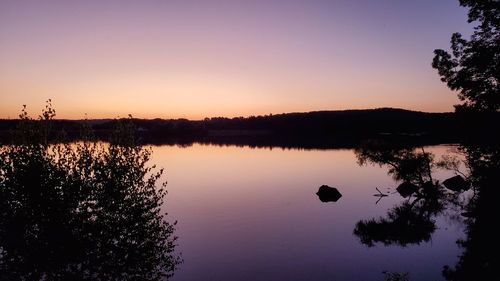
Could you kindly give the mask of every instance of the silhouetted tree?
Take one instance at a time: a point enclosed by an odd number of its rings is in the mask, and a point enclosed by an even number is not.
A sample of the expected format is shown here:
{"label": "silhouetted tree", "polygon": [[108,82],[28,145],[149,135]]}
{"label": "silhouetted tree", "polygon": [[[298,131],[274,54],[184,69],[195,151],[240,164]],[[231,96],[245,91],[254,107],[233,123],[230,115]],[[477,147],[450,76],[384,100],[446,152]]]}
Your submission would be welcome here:
{"label": "silhouetted tree", "polygon": [[77,143],[50,143],[47,137],[50,133],[50,124],[55,112],[49,103],[39,120],[30,119],[24,109],[14,143],[0,148],[0,280],[158,280],[171,276],[181,260],[175,253],[176,238],[173,234],[175,225],[165,221],[161,208],[165,193],[164,184],[157,188],[156,184],[162,174],[162,170],[155,172],[147,163],[152,152],[136,144],[131,134],[132,127],[126,123],[119,123],[111,143],[92,142],[88,137]]}
{"label": "silhouetted tree", "polygon": [[433,68],[437,69],[442,81],[447,83],[450,89],[459,91],[458,98],[465,103],[461,105],[455,105],[456,109],[469,108],[480,111],[499,111],[500,105],[500,1],[496,0],[460,0],[460,5],[469,8],[468,19],[469,23],[476,22],[478,23],[470,40],[464,39],[460,33],[453,33],[451,40],[451,54],[441,49],[434,50],[435,56],[432,63]]}
{"label": "silhouetted tree", "polygon": [[443,270],[443,274],[446,279],[456,281],[489,280],[498,279],[498,269],[500,265],[498,257],[498,243],[500,235],[498,223],[498,202],[500,198],[500,147],[461,146],[466,156],[466,163],[469,170],[469,177],[473,183],[473,187],[476,194],[466,206],[467,215],[466,226],[466,237],[457,242],[464,250],[457,263],[454,267],[445,266]]}

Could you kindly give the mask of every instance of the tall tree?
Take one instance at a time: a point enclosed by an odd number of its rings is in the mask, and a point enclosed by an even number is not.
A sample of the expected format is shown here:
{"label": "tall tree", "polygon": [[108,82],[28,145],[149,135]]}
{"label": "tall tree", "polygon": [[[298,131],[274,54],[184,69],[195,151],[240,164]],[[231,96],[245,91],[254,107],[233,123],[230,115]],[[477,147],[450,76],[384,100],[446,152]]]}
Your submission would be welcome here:
{"label": "tall tree", "polygon": [[448,87],[453,90],[459,91],[458,96],[463,103],[455,106],[456,110],[465,109],[471,109],[479,111],[499,111],[500,105],[500,0],[459,0],[461,6],[469,8],[468,23],[476,23],[473,34],[469,40],[464,39],[460,33],[453,33],[451,40],[451,53],[441,49],[436,49],[432,64],[433,68],[437,69],[442,81],[447,83]]}

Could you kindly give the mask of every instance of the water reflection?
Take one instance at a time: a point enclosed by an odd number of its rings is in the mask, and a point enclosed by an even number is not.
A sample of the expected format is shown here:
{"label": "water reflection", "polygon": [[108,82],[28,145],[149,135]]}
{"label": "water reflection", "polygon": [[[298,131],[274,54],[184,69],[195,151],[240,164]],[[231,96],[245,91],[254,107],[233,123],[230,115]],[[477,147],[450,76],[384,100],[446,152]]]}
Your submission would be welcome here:
{"label": "water reflection", "polygon": [[466,238],[458,241],[458,243],[464,250],[460,256],[458,262],[453,268],[449,266],[445,266],[443,270],[443,274],[447,280],[487,280],[498,279],[498,253],[496,245],[498,245],[499,234],[498,221],[498,201],[500,197],[500,147],[471,146],[467,145],[461,147],[461,150],[466,157],[466,162],[468,169],[468,177],[472,185],[474,191],[474,195],[464,209],[467,216],[466,223]]}
{"label": "water reflection", "polygon": [[[500,151],[499,147],[469,146],[463,145],[457,150],[463,157],[464,171],[460,170],[460,162],[456,156],[448,154],[438,161],[434,160],[434,155],[422,149],[389,147],[381,143],[369,143],[355,151],[359,165],[370,163],[388,167],[388,173],[396,181],[403,181],[395,190],[405,199],[400,204],[390,209],[385,217],[362,220],[357,223],[353,232],[363,244],[372,247],[377,243],[405,246],[429,241],[436,228],[435,217],[447,208],[459,207],[466,226],[466,238],[456,242],[465,249],[454,268],[447,265],[443,267],[443,276],[448,280],[485,280],[497,275],[493,270],[498,264],[494,247],[498,242],[498,234],[496,210],[500,193],[499,189],[500,177]],[[441,182],[433,178],[433,171],[438,168],[454,170],[456,175]],[[474,191],[463,205],[458,199],[459,195],[470,188]]]}
{"label": "water reflection", "polygon": [[[398,148],[381,144],[357,149],[357,158],[387,167],[393,179],[387,178],[386,171],[375,167],[360,169],[351,150],[272,150],[197,145],[189,148],[155,147],[155,161],[169,168],[169,202],[163,207],[182,222],[178,230],[186,263],[175,274],[175,280],[380,280],[440,280],[443,265],[450,264],[443,272],[449,280],[467,280],[462,276],[480,276],[476,271],[494,264],[492,248],[498,233],[491,231],[489,238],[484,235],[487,226],[494,224],[494,191],[489,201],[480,196],[479,187],[493,180],[479,180],[486,171],[495,171],[495,161],[482,147],[480,151],[462,147],[467,166],[459,165],[461,158],[436,159],[448,148],[441,146],[422,149]],[[55,152],[66,157],[51,156],[51,152],[19,145],[2,156],[2,187],[11,186],[1,190],[0,248],[0,279],[93,280],[159,279],[161,274],[171,275],[177,266],[173,228],[164,227],[157,207],[149,180],[144,186],[138,179],[142,173],[136,164],[144,163],[132,147],[119,145],[112,149],[75,146],[69,148],[58,146],[63,150],[79,150],[84,157]],[[313,194],[322,183],[333,183],[344,195],[335,203],[322,204]],[[455,264],[455,258],[459,253],[455,243],[462,231],[462,225],[453,230],[446,217],[450,208],[457,208],[460,212],[453,212],[467,228],[467,236],[460,244],[465,248],[459,263]],[[451,172],[441,175],[440,169],[450,169],[473,188],[466,192],[450,190],[442,180],[450,178]],[[376,187],[385,198],[377,205],[373,204]],[[351,235],[357,221],[366,223],[359,229],[359,236]],[[471,167],[482,167],[473,177]],[[122,186],[127,192],[120,192],[112,186]],[[13,164],[9,158],[23,160]],[[362,239],[371,248],[358,243]],[[467,200],[462,202],[457,198],[465,196]],[[397,247],[375,247],[381,244]],[[40,185],[45,189],[29,187]]]}
{"label": "water reflection", "polygon": [[154,187],[162,172],[154,172],[147,164],[151,152],[122,138],[117,138],[115,143],[107,145],[90,142],[71,144],[48,145],[40,135],[44,128],[26,119],[19,130],[21,135],[16,144],[0,148],[0,251],[0,275],[2,280],[158,280],[171,277],[181,259],[175,254],[176,238],[174,234],[174,224],[166,222],[160,208],[166,190]]}
{"label": "water reflection", "polygon": [[375,219],[362,220],[357,223],[354,232],[363,244],[371,246],[378,242],[388,245],[395,244],[402,246],[429,241],[436,227],[433,217],[443,209],[445,195],[438,181],[434,180],[432,176],[432,170],[435,165],[432,154],[427,152],[423,148],[419,151],[412,148],[397,148],[378,143],[370,143],[355,151],[360,165],[372,163],[388,167],[388,173],[397,181],[404,181],[395,189],[401,196],[408,199],[388,211],[387,216]]}

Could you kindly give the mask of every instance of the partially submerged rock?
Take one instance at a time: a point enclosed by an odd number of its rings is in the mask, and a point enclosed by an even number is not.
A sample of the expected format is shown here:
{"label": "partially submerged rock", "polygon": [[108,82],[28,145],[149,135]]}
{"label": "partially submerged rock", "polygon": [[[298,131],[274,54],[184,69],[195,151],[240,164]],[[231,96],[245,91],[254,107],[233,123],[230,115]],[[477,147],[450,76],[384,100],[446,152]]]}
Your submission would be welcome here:
{"label": "partially submerged rock", "polygon": [[443,185],[448,189],[457,192],[459,192],[467,190],[470,188],[470,185],[462,176],[458,175],[447,179],[444,181],[443,180]]}
{"label": "partially submerged rock", "polygon": [[316,194],[317,194],[321,202],[335,202],[339,200],[342,196],[342,195],[336,188],[327,186],[328,185],[322,185]]}
{"label": "partially submerged rock", "polygon": [[435,197],[439,195],[439,190],[437,185],[430,181],[426,181],[422,186],[422,191],[425,197]]}
{"label": "partially submerged rock", "polygon": [[403,182],[396,188],[397,192],[404,198],[406,198],[408,197],[418,190],[418,186],[415,185],[409,182]]}

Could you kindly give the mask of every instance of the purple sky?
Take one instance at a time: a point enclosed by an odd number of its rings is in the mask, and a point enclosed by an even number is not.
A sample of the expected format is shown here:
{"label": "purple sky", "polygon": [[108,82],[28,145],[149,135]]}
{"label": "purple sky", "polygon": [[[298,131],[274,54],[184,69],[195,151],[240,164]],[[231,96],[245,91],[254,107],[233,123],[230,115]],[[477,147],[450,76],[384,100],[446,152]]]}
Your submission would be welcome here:
{"label": "purple sky", "polygon": [[452,105],[458,102],[455,94],[446,88],[430,65],[434,48],[447,48],[452,32],[470,33],[471,27],[466,21],[466,10],[458,5],[458,0],[421,0],[269,1],[188,1],[44,1],[0,0],[0,118],[16,117],[23,103],[36,115],[46,99],[52,98],[60,118],[82,118],[86,112],[90,118],[125,116],[128,112],[138,117],[185,117],[195,119],[214,116],[233,116],[332,109],[395,107],[426,111],[453,111]]}

